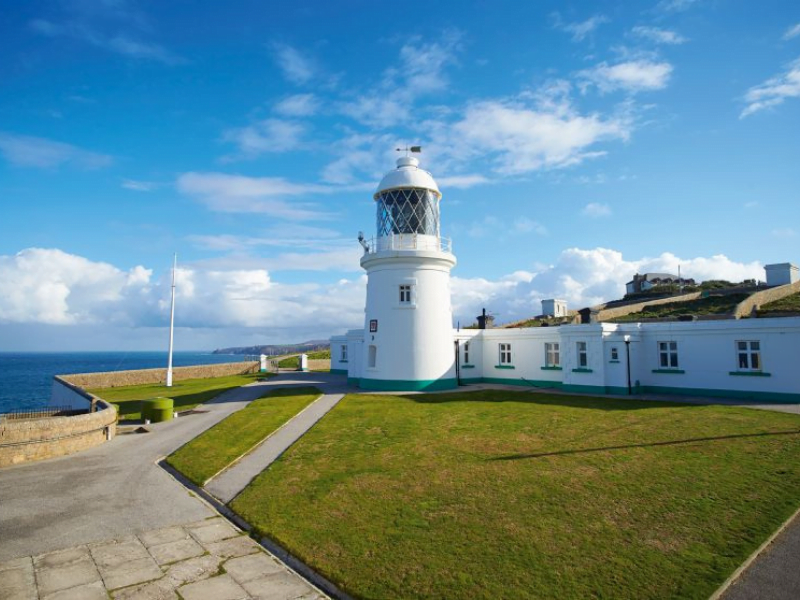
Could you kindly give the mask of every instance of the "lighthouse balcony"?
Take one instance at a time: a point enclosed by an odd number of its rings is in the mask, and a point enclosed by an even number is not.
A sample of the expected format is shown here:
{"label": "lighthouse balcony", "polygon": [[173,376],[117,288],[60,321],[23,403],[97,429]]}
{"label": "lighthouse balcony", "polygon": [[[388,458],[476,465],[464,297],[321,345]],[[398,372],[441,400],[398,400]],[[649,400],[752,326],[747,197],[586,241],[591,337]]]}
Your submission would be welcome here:
{"label": "lighthouse balcony", "polygon": [[412,251],[419,250],[452,253],[452,241],[448,238],[442,238],[438,236],[412,233],[406,234],[393,234],[364,240],[364,253],[365,255],[388,251],[401,251],[405,250]]}

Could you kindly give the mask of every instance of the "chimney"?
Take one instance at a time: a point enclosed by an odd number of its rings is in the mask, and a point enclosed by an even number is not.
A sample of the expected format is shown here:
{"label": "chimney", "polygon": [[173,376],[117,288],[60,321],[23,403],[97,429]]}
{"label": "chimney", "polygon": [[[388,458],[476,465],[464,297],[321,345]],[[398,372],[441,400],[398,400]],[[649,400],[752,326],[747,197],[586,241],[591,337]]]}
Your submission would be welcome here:
{"label": "chimney", "polygon": [[479,329],[489,329],[493,328],[494,320],[494,316],[490,315],[487,315],[485,307],[482,310],[482,315],[477,317]]}

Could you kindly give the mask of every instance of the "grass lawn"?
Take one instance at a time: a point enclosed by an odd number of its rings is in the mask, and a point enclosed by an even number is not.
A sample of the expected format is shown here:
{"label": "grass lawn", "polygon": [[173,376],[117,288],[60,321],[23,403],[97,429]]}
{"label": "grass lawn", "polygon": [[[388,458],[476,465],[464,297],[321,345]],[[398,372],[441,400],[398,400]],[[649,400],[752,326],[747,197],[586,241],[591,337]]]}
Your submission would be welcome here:
{"label": "grass lawn", "polygon": [[[290,356],[292,357],[285,358],[279,361],[278,366],[280,368],[299,368],[299,356]],[[330,349],[324,351],[308,352],[306,357],[310,360],[314,360],[331,359]]]}
{"label": "grass lawn", "polygon": [[231,503],[235,512],[350,593],[358,598],[706,598],[800,503],[800,416],[739,408],[494,391],[468,393],[400,396],[350,395]]}
{"label": "grass lawn", "polygon": [[792,313],[800,313],[800,292],[763,305],[757,312],[758,316],[763,317],[767,317],[777,313],[783,313],[787,312]]}
{"label": "grass lawn", "polygon": [[288,388],[274,390],[253,401],[245,408],[229,416],[182,447],[168,457],[167,462],[180,471],[196,484],[202,485],[210,478],[239,457],[250,450],[320,396],[321,392],[315,388]]}
{"label": "grass lawn", "polygon": [[228,390],[252,383],[268,374],[258,373],[220,377],[196,379],[174,382],[172,387],[168,388],[161,384],[154,384],[94,389],[86,390],[118,406],[120,420],[141,420],[140,405],[141,400],[159,397],[168,397],[173,399],[175,410],[187,410],[207,401]]}
{"label": "grass lawn", "polygon": [[614,318],[609,322],[622,322],[637,321],[644,318],[657,318],[678,317],[682,315],[703,315],[726,314],[732,312],[739,303],[747,298],[749,294],[741,293],[700,298],[684,302],[674,302],[657,305],[646,306],[641,311]]}

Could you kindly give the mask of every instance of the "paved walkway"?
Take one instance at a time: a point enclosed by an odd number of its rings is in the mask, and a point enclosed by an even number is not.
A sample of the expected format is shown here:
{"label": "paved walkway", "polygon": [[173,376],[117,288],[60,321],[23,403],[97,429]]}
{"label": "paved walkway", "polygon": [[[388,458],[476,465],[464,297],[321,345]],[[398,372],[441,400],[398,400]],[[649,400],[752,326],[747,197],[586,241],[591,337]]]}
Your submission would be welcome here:
{"label": "paved walkway", "polygon": [[[343,398],[344,393],[325,393],[268,438],[252,452],[214,478],[203,487],[216,498],[226,504],[239,494],[254,478],[275,461]],[[337,382],[332,383],[318,377],[307,377],[300,379],[290,376],[286,377],[278,376],[269,382],[274,387],[284,387],[296,385],[315,385],[324,391],[333,387],[339,387]],[[316,384],[309,379],[317,379]]]}
{"label": "paved walkway", "polygon": [[148,531],[117,540],[75,546],[67,549],[35,556],[27,556],[0,563],[0,598],[7,600],[106,600],[110,597],[116,600],[204,600],[267,598],[274,600],[315,600],[327,597],[276,560],[252,540],[221,517],[214,517],[189,524]]}

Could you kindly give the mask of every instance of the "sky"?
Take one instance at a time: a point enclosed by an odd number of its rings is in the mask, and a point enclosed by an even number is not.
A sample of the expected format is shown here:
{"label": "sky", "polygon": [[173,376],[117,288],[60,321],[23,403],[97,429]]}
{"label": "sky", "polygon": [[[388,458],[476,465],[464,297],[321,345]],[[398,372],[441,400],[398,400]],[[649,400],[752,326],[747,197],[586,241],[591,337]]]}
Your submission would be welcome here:
{"label": "sky", "polygon": [[618,298],[635,272],[678,271],[697,280],[764,278],[764,264],[800,261],[800,2],[786,0],[657,0],[629,2],[483,1],[424,2],[318,1],[137,2],[132,0],[0,1],[0,351],[156,350],[167,347],[171,262],[178,253],[175,349],[193,350],[322,339],[362,326],[366,278],[359,265],[358,231],[375,236],[374,188],[406,145],[422,145],[421,166],[431,172],[441,188],[442,235],[451,239],[458,264],[452,275],[454,325],[471,323],[484,306],[502,323],[540,314],[542,298],[565,298],[572,309]]}

